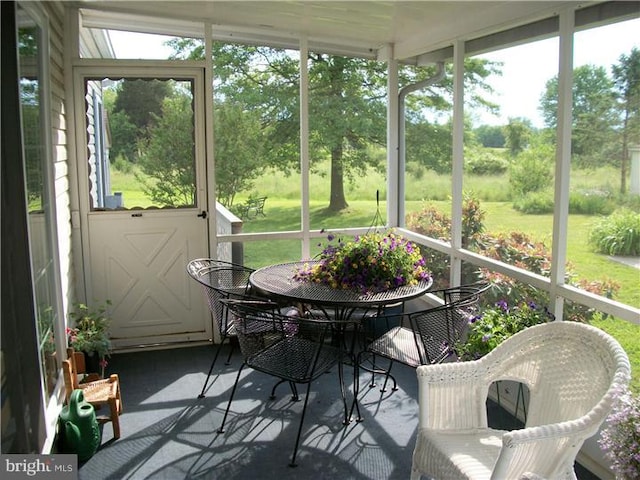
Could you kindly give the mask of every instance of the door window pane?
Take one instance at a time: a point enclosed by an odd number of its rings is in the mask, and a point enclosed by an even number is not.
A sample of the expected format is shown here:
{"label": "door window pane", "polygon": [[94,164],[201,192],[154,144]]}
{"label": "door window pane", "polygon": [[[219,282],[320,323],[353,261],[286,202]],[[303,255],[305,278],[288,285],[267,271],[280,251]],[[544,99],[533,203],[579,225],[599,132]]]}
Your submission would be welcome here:
{"label": "door window pane", "polygon": [[91,210],[119,209],[196,207],[196,185],[194,107],[193,81],[163,78],[134,78],[114,79],[102,78],[88,80],[85,85],[85,98],[87,125],[87,159],[89,166],[89,188]]}

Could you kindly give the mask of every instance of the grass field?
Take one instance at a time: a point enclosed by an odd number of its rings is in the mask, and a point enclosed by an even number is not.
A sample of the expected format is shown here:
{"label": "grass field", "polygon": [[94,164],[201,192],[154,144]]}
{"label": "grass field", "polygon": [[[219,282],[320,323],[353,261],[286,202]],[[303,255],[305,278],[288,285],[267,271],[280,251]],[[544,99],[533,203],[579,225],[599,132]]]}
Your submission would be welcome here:
{"label": "grass field", "polygon": [[[326,211],[329,195],[329,183],[323,171],[311,177],[310,188],[311,229],[322,229],[369,226],[376,208],[374,191],[379,190],[381,198],[386,198],[386,183],[381,174],[371,171],[344,187],[350,207],[338,213],[330,213]],[[569,215],[567,257],[577,278],[593,280],[615,279],[621,287],[615,299],[629,305],[640,307],[640,271],[590,251],[587,241],[589,230],[596,217],[583,215]],[[553,215],[526,215],[514,210],[509,199],[508,184],[504,177],[468,177],[465,182],[465,188],[481,199],[481,208],[486,212],[485,223],[486,231],[493,233],[517,231],[524,232],[550,247],[552,239]],[[246,232],[286,231],[300,229],[300,180],[296,177],[288,177],[279,172],[270,172],[257,182],[253,193],[269,197],[265,209],[267,216],[245,222],[243,227]],[[406,212],[421,210],[427,203],[434,205],[444,212],[450,213],[450,177],[423,172],[407,179]],[[633,373],[633,389],[640,393],[640,326],[616,319],[606,319],[595,322],[597,326],[610,333],[619,340],[631,358]],[[299,240],[248,242],[245,246],[245,262],[253,267],[291,260],[291,252],[300,251]],[[126,207],[147,206],[151,203],[140,190],[132,174],[122,174],[116,171],[112,173],[113,191],[123,191]],[[583,188],[601,188],[615,184],[616,171],[601,169],[596,172],[579,172],[572,177],[572,183]],[[239,204],[249,196],[240,195],[236,200]],[[384,216],[386,204],[381,201],[380,208]]]}

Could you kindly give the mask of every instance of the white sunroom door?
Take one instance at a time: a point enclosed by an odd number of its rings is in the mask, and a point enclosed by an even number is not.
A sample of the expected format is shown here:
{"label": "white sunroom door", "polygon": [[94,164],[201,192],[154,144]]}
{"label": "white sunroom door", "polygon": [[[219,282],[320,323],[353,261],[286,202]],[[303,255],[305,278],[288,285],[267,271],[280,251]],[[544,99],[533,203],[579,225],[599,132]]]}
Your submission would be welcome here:
{"label": "white sunroom door", "polygon": [[190,259],[208,256],[208,223],[206,195],[203,76],[201,70],[165,69],[161,75],[119,70],[108,74],[79,70],[76,79],[83,84],[82,115],[84,137],[80,147],[85,154],[79,170],[80,186],[83,248],[87,301],[99,303],[109,300],[112,320],[110,332],[114,348],[208,340],[212,337],[210,317],[201,287],[186,274],[186,265]]}

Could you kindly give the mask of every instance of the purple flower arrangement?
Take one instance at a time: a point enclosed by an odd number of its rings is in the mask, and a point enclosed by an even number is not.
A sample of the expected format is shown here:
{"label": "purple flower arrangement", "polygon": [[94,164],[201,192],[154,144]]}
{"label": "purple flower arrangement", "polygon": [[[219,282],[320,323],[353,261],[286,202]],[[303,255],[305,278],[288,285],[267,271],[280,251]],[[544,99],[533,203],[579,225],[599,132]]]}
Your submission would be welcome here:
{"label": "purple flower arrangement", "polygon": [[331,234],[327,237],[329,242],[318,256],[319,262],[313,265],[306,264],[294,276],[297,280],[321,283],[337,289],[351,289],[367,294],[376,293],[403,286],[417,285],[419,281],[429,279],[430,275],[425,266],[425,261],[415,244],[390,230],[384,233],[374,232],[354,237],[353,241],[343,242],[341,238],[334,244],[335,237]]}
{"label": "purple flower arrangement", "polygon": [[607,418],[604,428],[598,441],[600,447],[604,452],[606,457],[611,463],[612,470],[619,476],[615,478],[628,479],[637,479],[640,474],[640,397],[633,394],[626,388],[616,399],[611,413]]}

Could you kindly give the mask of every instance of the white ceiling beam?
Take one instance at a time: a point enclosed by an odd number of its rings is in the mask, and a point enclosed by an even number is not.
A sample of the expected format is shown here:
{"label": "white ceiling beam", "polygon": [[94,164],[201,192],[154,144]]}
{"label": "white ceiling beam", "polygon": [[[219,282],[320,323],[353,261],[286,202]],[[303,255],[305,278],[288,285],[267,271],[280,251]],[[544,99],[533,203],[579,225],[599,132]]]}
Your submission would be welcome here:
{"label": "white ceiling beam", "polygon": [[[140,15],[125,14],[120,12],[105,11],[83,8],[81,12],[81,20],[83,28],[114,30],[182,37],[197,38],[204,38],[204,22],[198,22]],[[298,50],[300,35],[294,32],[290,32],[268,28],[252,27],[241,27],[229,25],[214,24],[212,30],[213,40],[253,45],[261,45],[287,49]],[[360,42],[342,38],[332,38],[330,42],[317,37],[308,37],[308,43],[309,51],[339,55],[372,59],[377,58],[377,49],[364,42]]]}

